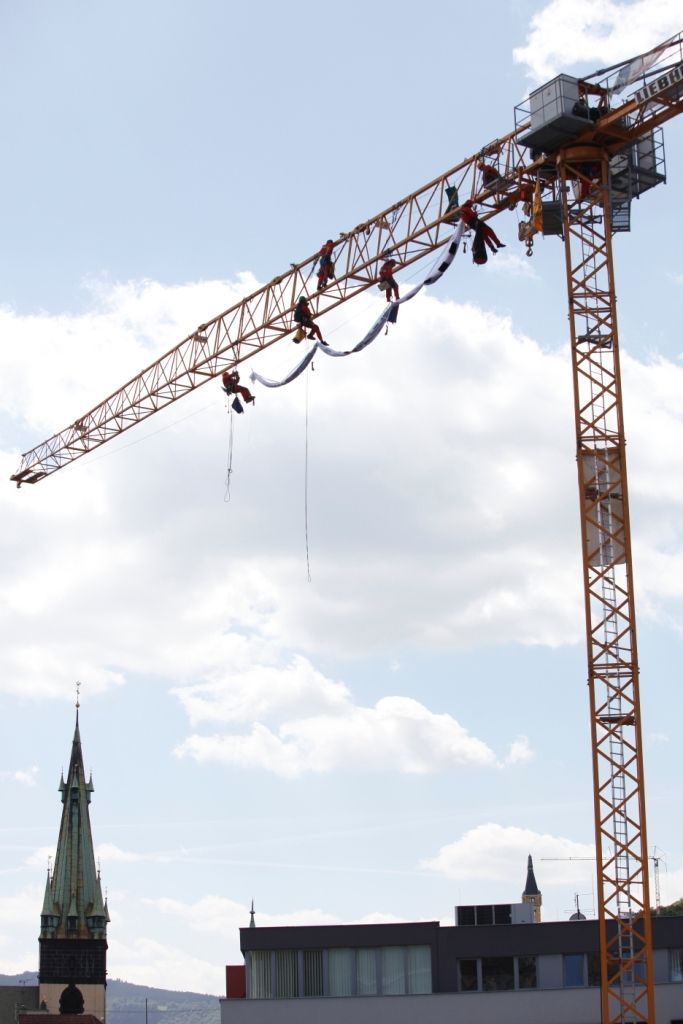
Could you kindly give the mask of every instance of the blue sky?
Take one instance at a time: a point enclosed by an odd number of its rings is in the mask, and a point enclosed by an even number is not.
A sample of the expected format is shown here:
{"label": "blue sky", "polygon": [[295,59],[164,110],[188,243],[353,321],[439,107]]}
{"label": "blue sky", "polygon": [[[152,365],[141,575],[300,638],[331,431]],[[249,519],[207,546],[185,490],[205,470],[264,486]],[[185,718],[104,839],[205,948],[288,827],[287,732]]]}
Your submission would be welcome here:
{"label": "blue sky", "polygon": [[[225,963],[239,961],[238,934],[253,896],[261,924],[452,918],[455,903],[515,900],[523,887],[527,852],[533,854],[547,918],[568,917],[576,892],[588,914],[594,905],[591,865],[543,858],[591,855],[593,825],[571,394],[563,252],[557,239],[538,240],[531,261],[516,242],[516,217],[507,213],[496,226],[509,247],[482,269],[461,256],[440,284],[403,309],[398,327],[354,360],[332,361],[280,392],[257,392],[257,405],[235,423],[231,501],[224,501],[230,421],[217,385],[210,384],[101,451],[34,487],[0,491],[0,685],[3,815],[0,863],[0,972],[36,969],[44,871],[59,825],[58,773],[69,760],[76,678],[81,680],[83,755],[94,776],[92,822],[111,910],[109,972],[130,981],[220,993]],[[475,43],[465,6],[436,1],[421,18],[413,5],[225,4],[214,2],[27,3],[2,13],[0,88],[5,145],[0,240],[0,459],[6,480],[22,452],[73,420],[204,321],[337,235],[391,204],[514,126],[513,106],[558,71],[580,74],[625,58],[683,28],[682,2],[503,2]],[[683,126],[673,121],[665,130],[668,183],[634,204],[632,234],[615,239],[643,698],[649,838],[665,854],[664,899],[683,894],[683,837],[677,808],[681,763],[678,735],[683,562],[681,256],[675,229],[683,185]],[[361,337],[382,306],[368,295],[332,314],[325,331],[345,345]],[[275,377],[296,357],[286,342],[260,357],[254,368]],[[304,527],[305,416],[308,402],[310,583],[307,578]]]}

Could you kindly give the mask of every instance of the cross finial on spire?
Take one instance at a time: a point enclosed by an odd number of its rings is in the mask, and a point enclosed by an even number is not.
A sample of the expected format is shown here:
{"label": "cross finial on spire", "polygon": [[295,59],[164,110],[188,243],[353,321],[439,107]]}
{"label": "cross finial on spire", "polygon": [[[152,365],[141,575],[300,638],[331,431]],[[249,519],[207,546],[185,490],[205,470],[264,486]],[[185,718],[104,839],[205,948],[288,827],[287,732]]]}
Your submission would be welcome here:
{"label": "cross finial on spire", "polygon": [[80,707],[80,691],[81,685],[80,681],[76,681],[76,703],[75,705],[77,712]]}

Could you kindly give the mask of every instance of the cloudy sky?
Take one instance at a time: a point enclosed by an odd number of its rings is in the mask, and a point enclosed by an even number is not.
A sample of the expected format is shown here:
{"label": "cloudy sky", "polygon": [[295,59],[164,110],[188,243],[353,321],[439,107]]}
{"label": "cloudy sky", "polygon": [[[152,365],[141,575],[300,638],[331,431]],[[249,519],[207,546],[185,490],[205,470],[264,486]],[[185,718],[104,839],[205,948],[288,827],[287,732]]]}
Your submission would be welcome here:
{"label": "cloudy sky", "polygon": [[[44,873],[58,833],[60,770],[68,764],[78,678],[84,755],[95,784],[91,819],[111,912],[109,974],[134,982],[220,993],[253,897],[259,924],[438,919],[450,924],[456,903],[516,900],[523,888],[527,853],[533,854],[547,919],[568,917],[576,895],[589,916],[595,907],[592,861],[593,852],[589,730],[563,251],[557,239],[540,240],[527,260],[511,212],[495,225],[509,246],[483,269],[461,256],[441,283],[406,306],[392,332],[354,360],[315,360],[314,371],[282,391],[257,390],[257,405],[233,423],[215,382],[34,488],[0,489],[1,735],[0,973],[36,969]],[[513,105],[557,72],[586,73],[634,54],[683,28],[682,0],[509,0],[473,46],[463,4],[436,0],[425,19],[402,0],[391,6],[250,3],[27,0],[2,12],[0,69],[4,147],[0,228],[0,463],[6,481],[22,452],[68,424],[207,319],[337,235],[386,207],[514,126]],[[680,336],[683,266],[678,238],[666,230],[683,196],[683,124],[666,127],[667,183],[633,205],[633,231],[615,242],[638,609],[650,841],[663,856],[662,899],[683,896],[683,831],[680,821],[680,670],[683,616],[683,346]],[[360,338],[382,307],[370,293],[331,315],[324,332],[340,348]],[[255,360],[255,369],[277,377],[298,354],[285,342]]]}

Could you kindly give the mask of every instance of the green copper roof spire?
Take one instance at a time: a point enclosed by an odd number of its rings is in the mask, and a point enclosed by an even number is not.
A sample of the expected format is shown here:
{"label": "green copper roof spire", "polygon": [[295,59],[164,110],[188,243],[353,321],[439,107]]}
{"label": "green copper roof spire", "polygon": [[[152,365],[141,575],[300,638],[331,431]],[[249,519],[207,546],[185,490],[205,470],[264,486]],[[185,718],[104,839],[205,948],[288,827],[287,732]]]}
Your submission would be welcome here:
{"label": "green copper roof spire", "polygon": [[106,938],[107,909],[103,899],[99,873],[96,869],[88,806],[94,789],[91,778],[86,781],[81,744],[78,713],[80,704],[77,695],[76,710],[76,721],[67,778],[61,777],[59,787],[63,808],[54,867],[50,875],[49,869],[41,920],[41,936],[55,938]]}

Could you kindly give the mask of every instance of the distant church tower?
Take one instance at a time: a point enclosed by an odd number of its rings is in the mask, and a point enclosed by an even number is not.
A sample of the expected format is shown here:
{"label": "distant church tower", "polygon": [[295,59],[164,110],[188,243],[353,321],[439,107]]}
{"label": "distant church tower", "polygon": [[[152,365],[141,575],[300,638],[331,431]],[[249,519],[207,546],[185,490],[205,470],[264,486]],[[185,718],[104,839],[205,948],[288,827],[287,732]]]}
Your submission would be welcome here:
{"label": "distant church tower", "polygon": [[91,1014],[102,1022],[105,1018],[106,964],[106,930],[109,919],[107,904],[103,899],[99,872],[96,868],[88,808],[93,790],[92,777],[86,783],[80,739],[77,700],[75,729],[66,783],[62,775],[59,788],[63,807],[54,867],[48,873],[41,918],[39,969],[39,998],[50,1014],[78,1013]]}
{"label": "distant church tower", "polygon": [[542,896],[535,879],[532,858],[529,854],[527,865],[527,873],[525,889],[521,897],[522,903],[531,905],[533,909],[533,919],[534,923],[541,923],[541,914]]}

